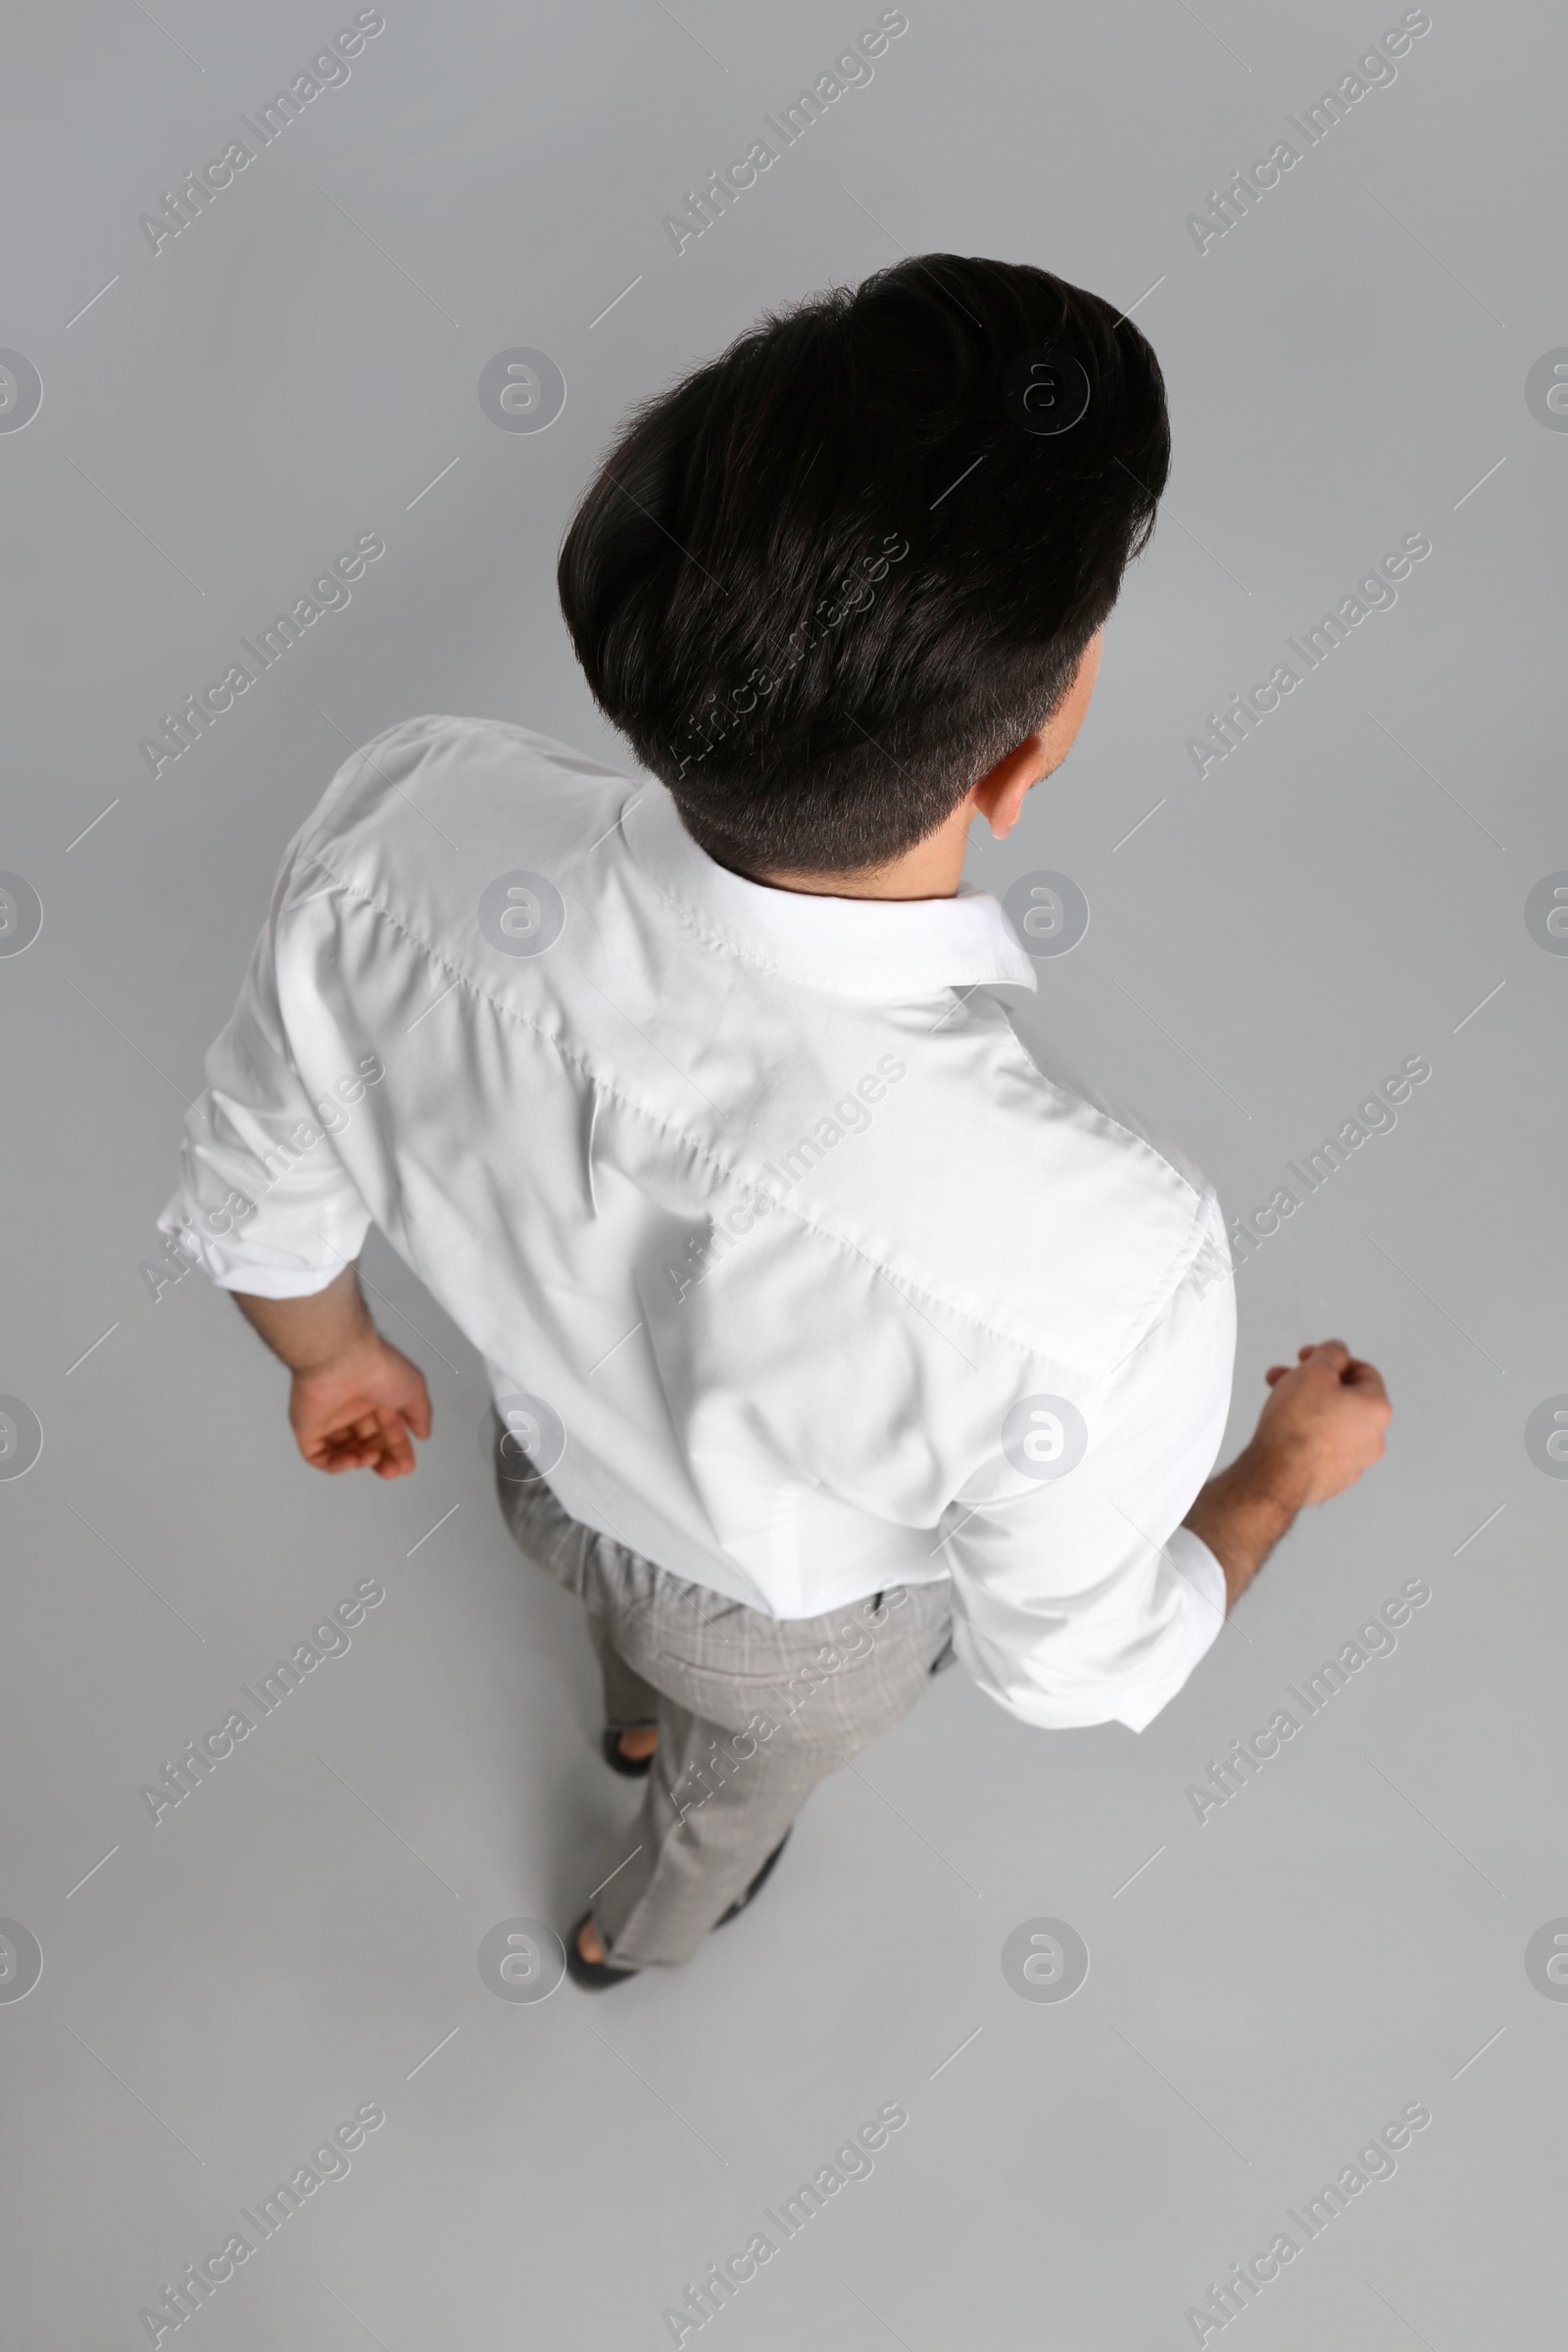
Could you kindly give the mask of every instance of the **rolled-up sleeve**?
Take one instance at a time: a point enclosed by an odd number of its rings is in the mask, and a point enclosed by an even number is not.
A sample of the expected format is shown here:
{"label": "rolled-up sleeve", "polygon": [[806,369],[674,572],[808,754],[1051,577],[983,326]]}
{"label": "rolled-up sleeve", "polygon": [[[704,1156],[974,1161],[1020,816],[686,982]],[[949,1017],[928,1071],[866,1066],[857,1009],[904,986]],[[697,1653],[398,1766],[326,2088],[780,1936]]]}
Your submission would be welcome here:
{"label": "rolled-up sleeve", "polygon": [[179,1184],[157,1223],[220,1287],[269,1298],[306,1297],[325,1287],[361,1250],[371,1216],[335,1146],[367,1093],[385,1073],[377,1055],[355,1052],[347,1040],[323,1058],[318,1018],[313,1059],[331,1074],[315,1093],[301,1075],[281,1001],[278,957],[292,955],[303,971],[309,969],[309,902],[292,899],[289,857],[233,1014],[205,1058],[207,1085],[186,1118],[179,1155]]}
{"label": "rolled-up sleeve", "polygon": [[954,1581],[955,1653],[982,1690],[1009,1712],[1041,1728],[1076,1728],[1113,1720],[1142,1731],[1178,1690],[1222,1629],[1227,1604],[1223,1573],[1209,1548],[1180,1522],[1214,1464],[1229,1410],[1235,1339],[1234,1292],[1222,1225],[1212,1205],[1202,1249],[1170,1302],[1131,1353],[1084,1403],[1087,1442],[1080,1459],[1062,1476],[1019,1476],[1016,1460],[1000,1471],[1010,1492],[956,1502],[945,1551]]}

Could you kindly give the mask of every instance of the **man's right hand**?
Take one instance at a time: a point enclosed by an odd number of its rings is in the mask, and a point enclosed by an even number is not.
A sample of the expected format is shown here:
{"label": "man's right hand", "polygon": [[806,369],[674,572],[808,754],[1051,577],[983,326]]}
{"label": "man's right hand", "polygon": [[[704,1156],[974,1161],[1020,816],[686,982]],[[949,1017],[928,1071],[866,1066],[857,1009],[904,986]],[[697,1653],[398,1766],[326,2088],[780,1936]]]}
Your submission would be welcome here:
{"label": "man's right hand", "polygon": [[1253,1436],[1237,1459],[1203,1486],[1184,1523],[1209,1546],[1224,1572],[1230,1608],[1300,1510],[1342,1493],[1382,1455],[1392,1408],[1380,1373],[1368,1362],[1353,1357],[1341,1340],[1300,1347],[1296,1366],[1272,1365],[1266,1375],[1270,1390]]}

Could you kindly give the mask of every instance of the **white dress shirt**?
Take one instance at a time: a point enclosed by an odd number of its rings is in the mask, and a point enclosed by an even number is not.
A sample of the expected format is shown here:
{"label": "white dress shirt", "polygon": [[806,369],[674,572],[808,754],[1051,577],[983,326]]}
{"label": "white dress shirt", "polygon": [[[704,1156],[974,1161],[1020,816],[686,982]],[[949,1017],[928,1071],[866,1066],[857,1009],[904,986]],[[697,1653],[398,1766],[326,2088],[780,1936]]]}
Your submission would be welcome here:
{"label": "white dress shirt", "polygon": [[436,715],[397,725],[348,760],[289,848],[235,1013],[207,1057],[208,1087],[186,1123],[179,1187],[160,1221],[222,1287],[273,1298],[315,1293],[357,1256],[372,1221],[484,1356],[498,1406],[569,1513],[685,1578],[783,1619],[816,1615],[881,1589],[952,1577],[956,1656],[990,1697],[1036,1726],[1148,1725],[1213,1642],[1225,1610],[1219,1564],[1180,1521],[1212,1464],[1229,1409],[1235,1308],[1224,1227],[1212,1192],[1128,1129],[1042,1075],[1008,1021],[1003,990],[1036,987],[1035,968],[991,895],[894,903],[793,893],[745,881],[699,850],[658,781],[620,775],[522,727]]}

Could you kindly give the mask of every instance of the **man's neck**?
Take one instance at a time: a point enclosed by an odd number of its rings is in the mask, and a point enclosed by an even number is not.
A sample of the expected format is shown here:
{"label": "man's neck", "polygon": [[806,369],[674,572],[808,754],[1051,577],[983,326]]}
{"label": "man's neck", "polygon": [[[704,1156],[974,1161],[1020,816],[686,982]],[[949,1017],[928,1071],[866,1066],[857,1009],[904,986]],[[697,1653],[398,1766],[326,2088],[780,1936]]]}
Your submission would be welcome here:
{"label": "man's neck", "polygon": [[815,895],[894,901],[914,901],[956,897],[960,883],[969,828],[976,811],[966,799],[938,829],[898,858],[881,866],[835,873],[762,873],[750,877],[769,887]]}

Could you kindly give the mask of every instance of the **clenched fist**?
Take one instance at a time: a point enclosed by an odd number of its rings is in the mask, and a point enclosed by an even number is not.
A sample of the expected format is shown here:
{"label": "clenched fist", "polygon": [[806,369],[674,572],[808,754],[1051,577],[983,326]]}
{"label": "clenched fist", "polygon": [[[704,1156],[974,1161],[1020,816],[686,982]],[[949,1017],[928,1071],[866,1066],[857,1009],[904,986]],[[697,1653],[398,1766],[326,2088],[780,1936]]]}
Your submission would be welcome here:
{"label": "clenched fist", "polygon": [[1206,1482],[1184,1523],[1206,1544],[1223,1569],[1231,1607],[1301,1508],[1330,1499],[1353,1484],[1382,1454],[1392,1409],[1381,1375],[1371,1363],[1353,1357],[1343,1341],[1333,1339],[1299,1348],[1296,1366],[1272,1365],[1265,1375],[1270,1391],[1251,1440],[1233,1463]]}
{"label": "clenched fist", "polygon": [[1344,1342],[1333,1339],[1299,1348],[1297,1366],[1271,1365],[1265,1376],[1272,1392],[1261,1412],[1252,1444],[1271,1459],[1285,1494],[1295,1493],[1297,1509],[1325,1501],[1353,1484],[1385,1451],[1384,1434],[1393,1412],[1381,1375],[1371,1363],[1352,1357]]}

